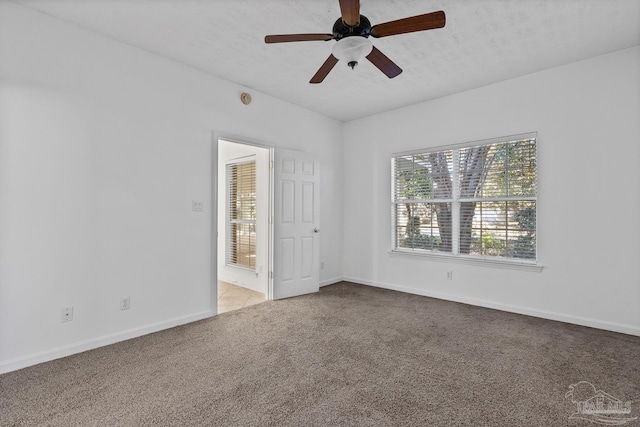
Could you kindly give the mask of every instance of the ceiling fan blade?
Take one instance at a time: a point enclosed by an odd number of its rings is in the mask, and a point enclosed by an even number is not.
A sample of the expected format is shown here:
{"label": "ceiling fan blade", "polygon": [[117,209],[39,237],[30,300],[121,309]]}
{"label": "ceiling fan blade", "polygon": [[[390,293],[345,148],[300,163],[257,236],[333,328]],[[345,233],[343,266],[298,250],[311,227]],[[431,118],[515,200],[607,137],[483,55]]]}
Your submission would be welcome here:
{"label": "ceiling fan blade", "polygon": [[287,42],[310,41],[326,41],[331,40],[335,37],[331,34],[284,34],[282,35],[269,35],[265,36],[265,43],[278,43]]}
{"label": "ceiling fan blade", "polygon": [[331,54],[315,74],[309,82],[313,84],[321,83],[332,69],[337,64],[338,60],[336,57]]}
{"label": "ceiling fan blade", "polygon": [[446,20],[445,13],[441,11],[425,14],[406,18],[375,25],[371,29],[371,36],[378,38],[383,37],[419,31],[441,28],[445,26]]}
{"label": "ceiling fan blade", "polygon": [[339,0],[342,20],[346,25],[351,26],[357,26],[360,20],[360,7],[359,0]]}
{"label": "ceiling fan blade", "polygon": [[399,67],[385,55],[379,50],[374,46],[372,51],[366,58],[374,65],[384,73],[387,77],[392,78],[397,76],[402,73],[402,69]]}

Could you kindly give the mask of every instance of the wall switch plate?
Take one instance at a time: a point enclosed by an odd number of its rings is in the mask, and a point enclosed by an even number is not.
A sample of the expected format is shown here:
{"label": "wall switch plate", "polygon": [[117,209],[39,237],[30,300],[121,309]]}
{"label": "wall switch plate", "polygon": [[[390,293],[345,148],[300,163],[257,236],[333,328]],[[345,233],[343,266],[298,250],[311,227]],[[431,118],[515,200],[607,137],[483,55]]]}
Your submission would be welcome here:
{"label": "wall switch plate", "polygon": [[201,201],[193,200],[192,203],[192,211],[197,212],[202,212],[203,210],[203,202]]}
{"label": "wall switch plate", "polygon": [[452,280],[452,276],[453,272],[452,271],[448,271],[447,274],[447,280]]}
{"label": "wall switch plate", "polygon": [[130,297],[124,297],[120,299],[120,310],[126,310],[130,309]]}
{"label": "wall switch plate", "polygon": [[61,314],[61,322],[68,322],[73,320],[73,307],[67,307],[62,309]]}

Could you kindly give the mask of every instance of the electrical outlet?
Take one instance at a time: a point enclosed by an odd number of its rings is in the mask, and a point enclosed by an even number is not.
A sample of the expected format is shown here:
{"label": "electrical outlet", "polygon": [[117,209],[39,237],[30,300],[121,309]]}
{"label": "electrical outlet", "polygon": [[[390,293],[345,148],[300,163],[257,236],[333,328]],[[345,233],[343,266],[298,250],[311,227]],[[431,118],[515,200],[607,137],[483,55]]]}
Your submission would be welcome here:
{"label": "electrical outlet", "polygon": [[325,268],[325,264],[323,260],[320,264],[320,267],[323,271]]}
{"label": "electrical outlet", "polygon": [[452,271],[448,271],[447,274],[447,280],[452,280],[453,273]]}
{"label": "electrical outlet", "polygon": [[68,322],[73,320],[73,307],[67,307],[62,309],[61,314],[61,322]]}
{"label": "electrical outlet", "polygon": [[130,297],[124,297],[120,299],[120,310],[129,310],[130,308]]}

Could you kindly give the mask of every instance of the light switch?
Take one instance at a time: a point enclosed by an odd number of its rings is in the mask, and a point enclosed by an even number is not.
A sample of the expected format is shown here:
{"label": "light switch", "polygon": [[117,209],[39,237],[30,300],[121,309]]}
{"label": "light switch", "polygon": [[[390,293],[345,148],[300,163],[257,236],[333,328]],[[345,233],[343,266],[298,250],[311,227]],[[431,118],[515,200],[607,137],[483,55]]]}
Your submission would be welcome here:
{"label": "light switch", "polygon": [[194,200],[193,202],[192,200],[192,211],[197,212],[202,212],[203,210],[203,202]]}

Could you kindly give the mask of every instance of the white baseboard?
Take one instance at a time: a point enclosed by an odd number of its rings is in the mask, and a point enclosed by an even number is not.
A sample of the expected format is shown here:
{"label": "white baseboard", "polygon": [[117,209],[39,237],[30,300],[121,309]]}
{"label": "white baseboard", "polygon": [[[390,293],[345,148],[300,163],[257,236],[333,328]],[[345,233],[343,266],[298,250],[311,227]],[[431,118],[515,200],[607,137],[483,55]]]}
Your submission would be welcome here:
{"label": "white baseboard", "polygon": [[10,372],[30,366],[64,357],[123,341],[177,326],[207,318],[213,316],[214,312],[209,310],[156,323],[94,338],[55,348],[0,362],[0,374]]}
{"label": "white baseboard", "polygon": [[[418,295],[467,304],[557,321],[632,335],[640,337],[640,328],[627,325],[576,316],[567,315],[522,307],[502,304],[474,298],[469,298],[443,293],[434,292],[386,283],[382,283],[351,277],[327,279],[320,283],[320,288],[343,281]],[[108,345],[210,317],[214,315],[214,311],[205,311],[194,314],[152,324],[71,344],[40,352],[0,362],[0,374],[5,373]]]}
{"label": "white baseboard", "polygon": [[344,280],[340,277],[338,278],[334,278],[326,280],[320,282],[319,286],[322,287],[330,285],[343,281]]}
{"label": "white baseboard", "polygon": [[358,284],[392,290],[450,301],[488,308],[546,319],[616,332],[632,335],[640,336],[640,328],[628,325],[621,324],[594,319],[568,315],[523,307],[502,304],[480,299],[462,297],[444,293],[434,292],[391,284],[374,282],[366,280],[350,277],[346,277],[342,280]]}

